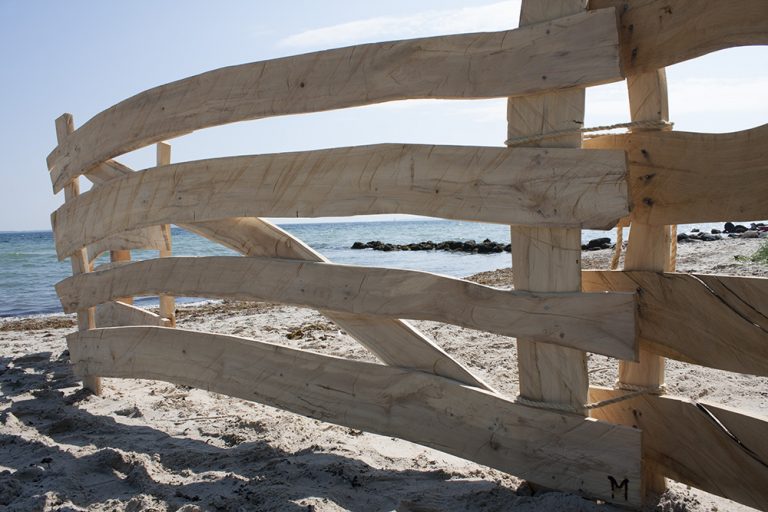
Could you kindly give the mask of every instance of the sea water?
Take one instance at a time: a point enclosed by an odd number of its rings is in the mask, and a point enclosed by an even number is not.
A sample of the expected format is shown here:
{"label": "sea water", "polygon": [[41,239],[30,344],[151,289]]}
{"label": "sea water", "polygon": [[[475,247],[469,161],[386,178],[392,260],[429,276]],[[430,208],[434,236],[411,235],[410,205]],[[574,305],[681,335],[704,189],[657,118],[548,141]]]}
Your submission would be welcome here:
{"label": "sea water", "polygon": [[[385,243],[404,244],[427,241],[439,242],[453,240],[481,242],[486,239],[506,244],[510,241],[509,226],[438,220],[410,220],[402,221],[314,223],[310,224],[288,224],[281,226],[335,263],[421,270],[457,277],[462,277],[484,271],[510,266],[512,260],[508,252],[487,255],[440,251],[395,251],[351,250],[352,244],[357,241],[365,242],[379,240]],[[69,259],[62,262],[57,260],[51,231],[35,232],[0,232],[0,317],[55,313],[63,311],[54,290],[54,284],[72,274]],[[235,255],[233,251],[181,229],[172,228],[173,254],[179,256]],[[616,232],[584,230],[582,234],[583,243],[594,238],[609,236],[614,242]],[[157,251],[133,251],[133,259],[145,259],[157,257]],[[135,302],[140,305],[150,305],[158,303],[154,298],[140,298]],[[697,226],[707,232],[713,227],[722,228],[722,224],[702,224]],[[108,262],[106,254],[97,263]],[[680,230],[689,230],[691,226],[681,226]]]}

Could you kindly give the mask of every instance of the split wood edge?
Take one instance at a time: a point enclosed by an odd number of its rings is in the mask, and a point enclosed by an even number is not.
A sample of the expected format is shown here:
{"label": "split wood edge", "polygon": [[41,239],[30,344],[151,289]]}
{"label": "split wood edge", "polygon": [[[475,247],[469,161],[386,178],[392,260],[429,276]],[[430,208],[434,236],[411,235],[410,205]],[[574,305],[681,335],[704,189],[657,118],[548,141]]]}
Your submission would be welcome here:
{"label": "split wood edge", "polygon": [[[641,428],[644,451],[653,463],[659,466],[666,477],[734,501],[763,510],[768,502],[768,443],[768,418],[756,416],[721,405],[704,402],[697,402],[678,397],[645,395],[592,411],[593,416],[601,420]],[[589,399],[597,401],[613,398],[627,392],[618,390],[592,387]]]}
{"label": "split wood edge", "polygon": [[582,273],[583,291],[638,291],[638,332],[640,348],[661,356],[718,369],[768,377],[768,279],[725,276],[641,271],[586,271]]}
{"label": "split wood edge", "polygon": [[[440,450],[529,479],[548,482],[552,487],[630,506],[639,506],[640,432],[636,429],[600,422],[577,415],[547,411],[515,404],[497,395],[425,373],[342,359],[236,337],[157,327],[120,327],[85,331],[68,336],[69,349],[77,370],[111,377],[156,379],[194,387],[262,403],[321,420],[384,435],[396,437]],[[609,475],[617,481],[629,480],[630,484],[626,502],[623,495],[612,497]]]}
{"label": "split wood edge", "polygon": [[306,262],[268,258],[224,257],[187,258],[175,257],[137,262],[117,268],[66,279],[56,287],[66,313],[106,302],[125,295],[151,295],[162,294],[275,302],[358,315],[438,321],[508,336],[525,336],[537,341],[586,350],[622,359],[637,360],[634,293],[533,293],[501,290],[465,281],[424,272]]}

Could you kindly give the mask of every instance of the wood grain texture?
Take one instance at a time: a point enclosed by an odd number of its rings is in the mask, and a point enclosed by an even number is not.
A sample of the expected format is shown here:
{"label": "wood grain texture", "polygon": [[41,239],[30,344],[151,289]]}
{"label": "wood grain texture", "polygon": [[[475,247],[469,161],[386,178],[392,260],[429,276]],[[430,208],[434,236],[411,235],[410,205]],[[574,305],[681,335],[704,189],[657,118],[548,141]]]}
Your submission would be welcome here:
{"label": "wood grain texture", "polygon": [[628,212],[624,152],[574,150],[384,144],[379,145],[257,156],[232,157],[181,163],[137,172],[101,186],[55,212],[52,217],[58,251],[61,257],[110,235],[150,225],[188,223],[232,217],[257,216],[308,217],[384,213],[404,213],[489,222],[548,225],[578,225],[607,228]]}
{"label": "wood grain texture", "polygon": [[[159,297],[159,315],[163,318],[168,319],[171,327],[176,326],[175,311],[175,297],[169,295],[161,294]],[[156,145],[156,163],[158,166],[171,164],[171,145],[161,142]],[[160,250],[159,257],[163,258],[172,256],[172,247],[171,228],[170,224],[165,224],[160,227],[167,241],[167,247]]]}
{"label": "wood grain texture", "polygon": [[[511,231],[513,278],[515,289],[540,292],[580,290],[580,230],[570,228],[548,229],[537,226],[512,226]],[[520,395],[528,399],[566,404],[580,409],[587,400],[588,378],[585,353],[570,348],[539,344],[523,337],[518,339],[518,366]],[[580,88],[572,88],[556,92],[509,98],[508,103],[508,139],[583,127],[586,92]],[[521,5],[520,26],[559,18],[584,11],[585,0],[524,0]],[[577,132],[552,139],[545,139],[533,145],[553,147],[581,148],[581,134]],[[549,482],[543,481],[535,484],[549,487]]]}
{"label": "wood grain texture", "polygon": [[627,75],[648,72],[723,49],[740,46],[768,44],[768,2],[760,0],[590,0],[590,8],[597,9],[615,7],[620,16],[622,62]]}
{"label": "wood grain texture", "polygon": [[89,262],[93,262],[102,254],[106,252],[113,251],[148,250],[163,250],[168,247],[169,241],[160,226],[149,226],[141,229],[117,233],[89,245],[87,249]]}
{"label": "wood grain texture", "polygon": [[641,348],[666,357],[719,369],[768,377],[768,278],[751,278],[711,275],[666,273],[635,271],[614,272],[608,271],[584,271],[582,279],[584,291],[638,291],[638,335],[641,341]]}
{"label": "wood grain texture", "polygon": [[724,221],[746,221],[768,217],[768,146],[768,124],[756,128],[732,133],[716,134],[650,131],[597,137],[586,142],[585,148],[624,149],[628,152],[633,221],[656,225]]}
{"label": "wood grain texture", "polygon": [[[74,131],[74,120],[71,114],[66,113],[55,119],[55,126],[57,142],[61,144],[68,140]],[[90,264],[86,247],[82,247],[71,253],[70,260],[73,275],[89,272]],[[95,328],[95,309],[90,308],[77,311],[77,321],[79,331]],[[101,380],[97,375],[83,374],[83,386],[97,395],[101,395],[102,389]],[[74,200],[80,193],[80,178],[76,177],[66,183],[64,187],[65,197],[65,202]]]}
{"label": "wood grain texture", "polygon": [[[406,321],[379,317],[373,317],[321,311],[382,361],[392,366],[422,371],[449,378],[474,387],[491,390],[489,386],[444,351],[432,340]],[[262,219],[250,217],[242,217],[178,225],[181,227],[247,256],[262,256],[324,262],[328,260],[295,237],[271,223]],[[129,167],[111,160],[102,166],[103,173],[97,179],[111,180],[133,172]]]}
{"label": "wood grain texture", "polygon": [[421,98],[486,98],[512,96],[579,85],[593,85],[622,79],[618,51],[618,30],[613,9],[575,15],[552,22],[510,31],[446,36],[362,45],[218,69],[145,91],[98,114],[49,155],[48,164],[56,193],[72,178],[109,159],[132,150],[191,131],[223,124],[272,116],[322,111],[395,100]]}
{"label": "wood grain texture", "polygon": [[[768,502],[768,464],[768,419],[707,402],[694,402],[678,397],[647,395],[595,410],[593,416],[605,421],[634,426],[641,429],[644,452],[653,462],[661,467],[664,475],[677,481],[764,511]],[[610,389],[590,388],[590,400],[601,400],[611,398],[626,392]]]}
{"label": "wood grain texture", "polygon": [[[652,226],[638,219],[631,217],[630,235],[624,265],[627,270],[673,271],[675,262],[672,254],[676,242],[671,225]],[[633,75],[627,82],[627,89],[632,121],[669,121],[666,73],[665,69],[654,69],[647,72]],[[637,386],[648,389],[658,389],[664,384],[665,359],[644,349],[641,344],[638,362],[619,361],[618,380],[622,385]],[[666,482],[662,472],[657,468],[655,463],[644,453],[642,492],[645,502],[657,503],[657,497],[663,494],[666,489]],[[642,131],[640,127],[632,127],[631,132]]]}
{"label": "wood grain texture", "polygon": [[221,298],[275,302],[361,315],[438,321],[510,336],[526,336],[537,341],[579,348],[623,359],[636,359],[633,293],[547,293],[539,294],[502,290],[424,272],[249,257],[222,257],[189,258],[177,257],[137,262],[114,269],[66,279],[56,286],[66,313],[105,302],[126,295],[151,295],[165,293],[176,296]]}
{"label": "wood grain texture", "polygon": [[150,311],[118,301],[99,304],[96,308],[96,324],[100,327],[135,326],[153,326],[172,327],[170,321],[155,314]]}
{"label": "wood grain texture", "polygon": [[[557,488],[611,501],[609,475],[636,482],[639,474],[640,432],[635,429],[599,422],[576,415],[553,412],[518,405],[499,396],[428,374],[368,363],[346,360],[236,337],[156,327],[120,327],[69,335],[68,342],[77,371],[95,372],[112,377],[158,379],[259,402],[317,419],[384,435],[398,437],[503,470],[524,478],[548,481]],[[628,505],[638,505],[638,491],[630,484]]]}

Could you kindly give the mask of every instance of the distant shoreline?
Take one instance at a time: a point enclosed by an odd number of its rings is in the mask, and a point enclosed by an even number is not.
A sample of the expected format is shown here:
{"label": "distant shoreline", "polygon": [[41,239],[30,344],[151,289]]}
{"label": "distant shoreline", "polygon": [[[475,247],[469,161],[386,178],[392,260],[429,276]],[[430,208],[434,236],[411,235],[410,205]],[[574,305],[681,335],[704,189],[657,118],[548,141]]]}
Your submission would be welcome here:
{"label": "distant shoreline", "polygon": [[[768,277],[768,266],[747,261],[737,261],[735,256],[750,256],[764,243],[766,239],[747,239],[726,238],[713,242],[692,242],[678,245],[677,272],[693,273],[725,274],[745,276]],[[75,326],[75,316],[61,313],[44,313],[28,315],[0,317],[0,331],[18,331],[41,330]],[[177,305],[181,315],[188,314],[211,312],[223,313],[243,310],[248,303],[211,300]],[[509,266],[492,270],[475,273],[464,278],[487,286],[506,287],[511,285],[512,270]],[[608,269],[613,253],[612,249],[582,251],[582,269]]]}

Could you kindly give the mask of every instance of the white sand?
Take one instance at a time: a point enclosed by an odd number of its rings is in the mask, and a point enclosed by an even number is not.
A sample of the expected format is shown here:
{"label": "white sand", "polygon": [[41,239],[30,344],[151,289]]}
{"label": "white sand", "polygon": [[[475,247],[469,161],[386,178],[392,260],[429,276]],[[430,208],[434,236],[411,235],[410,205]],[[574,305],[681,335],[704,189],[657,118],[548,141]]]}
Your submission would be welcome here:
{"label": "white sand", "polygon": [[[68,366],[64,336],[72,327],[1,331],[0,400],[0,510],[192,511],[196,510],[379,511],[500,510],[533,511],[611,511],[620,509],[587,501],[574,495],[553,492],[530,495],[530,489],[515,477],[403,441],[323,423],[261,405],[161,382],[106,379],[102,398],[83,392]],[[265,304],[224,304],[184,310],[180,316],[179,327],[243,336],[348,358],[373,361],[373,357],[318,313],[308,310]],[[515,396],[517,375],[514,339],[432,322],[415,322],[419,328],[433,336],[440,345],[507,396]],[[768,380],[668,362],[668,392],[695,399],[702,398],[768,415]],[[766,276],[766,266],[734,261],[734,254],[750,255],[760,243],[756,239],[680,245],[679,270]],[[655,509],[669,511],[751,510],[674,483]],[[590,356],[591,382],[609,386],[615,378],[616,363],[602,356]],[[585,254],[585,267],[606,267],[609,250]],[[482,275],[480,281],[501,284],[509,273],[498,272]],[[301,328],[300,336],[286,337]]]}

